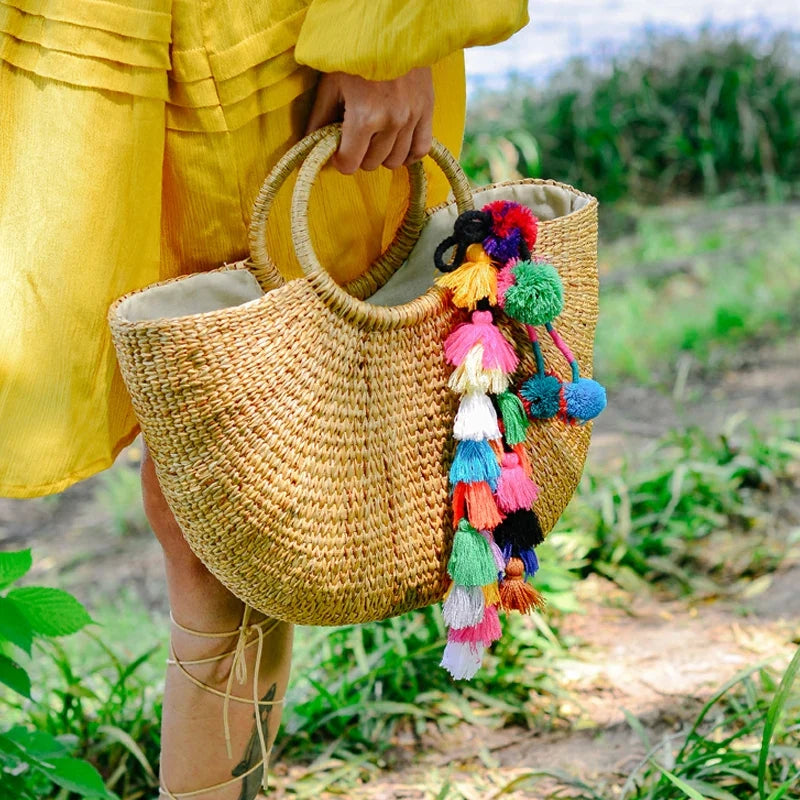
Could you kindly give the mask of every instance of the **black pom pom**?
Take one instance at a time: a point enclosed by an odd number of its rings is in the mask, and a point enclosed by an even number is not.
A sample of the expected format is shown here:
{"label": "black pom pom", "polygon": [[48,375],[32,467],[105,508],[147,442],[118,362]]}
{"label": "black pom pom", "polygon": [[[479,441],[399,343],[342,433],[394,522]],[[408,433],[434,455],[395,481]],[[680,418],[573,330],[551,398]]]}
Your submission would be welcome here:
{"label": "black pom pom", "polygon": [[494,539],[502,549],[507,545],[511,546],[513,552],[534,548],[545,540],[538,517],[534,511],[527,509],[521,509],[508,514],[502,522],[494,530]]}

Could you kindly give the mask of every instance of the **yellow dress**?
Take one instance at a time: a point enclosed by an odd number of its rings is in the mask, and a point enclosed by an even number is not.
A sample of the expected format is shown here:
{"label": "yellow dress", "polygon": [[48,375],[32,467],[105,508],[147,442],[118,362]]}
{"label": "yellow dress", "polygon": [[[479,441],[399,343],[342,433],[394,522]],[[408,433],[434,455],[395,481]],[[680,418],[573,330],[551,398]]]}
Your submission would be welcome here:
{"label": "yellow dress", "polygon": [[[108,466],[139,430],[114,358],[106,321],[107,306],[119,295],[171,276],[210,268],[245,257],[250,209],[258,187],[272,165],[303,132],[319,71],[345,71],[375,80],[394,78],[417,66],[433,65],[436,98],[433,132],[453,150],[460,148],[464,117],[463,47],[500,41],[528,22],[525,0],[490,3],[483,0],[197,0],[0,0],[0,496],[25,497],[53,493]],[[389,241],[402,211],[404,175],[382,169],[349,177],[325,170],[312,205],[312,233],[321,257],[339,281],[358,276]],[[270,250],[287,278],[300,276],[288,233],[289,186],[281,194],[267,234]],[[448,191],[441,177],[432,173],[429,203],[439,202]]]}

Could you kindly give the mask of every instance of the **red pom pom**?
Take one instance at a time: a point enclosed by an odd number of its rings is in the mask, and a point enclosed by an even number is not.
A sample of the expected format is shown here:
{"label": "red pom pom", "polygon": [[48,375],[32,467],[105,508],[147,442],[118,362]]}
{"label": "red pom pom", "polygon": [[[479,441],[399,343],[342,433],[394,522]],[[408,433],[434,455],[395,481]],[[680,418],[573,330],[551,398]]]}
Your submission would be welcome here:
{"label": "red pom pom", "polygon": [[493,222],[493,234],[499,237],[506,237],[515,229],[519,229],[529,249],[532,250],[536,242],[538,226],[537,219],[529,208],[518,203],[510,201],[498,200],[486,204],[483,209],[491,214]]}

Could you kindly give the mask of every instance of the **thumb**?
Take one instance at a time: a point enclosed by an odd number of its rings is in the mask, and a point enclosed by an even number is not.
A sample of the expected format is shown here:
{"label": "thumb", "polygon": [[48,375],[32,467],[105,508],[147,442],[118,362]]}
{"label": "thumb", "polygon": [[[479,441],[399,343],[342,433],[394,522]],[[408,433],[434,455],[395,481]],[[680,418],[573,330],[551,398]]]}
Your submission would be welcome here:
{"label": "thumb", "polygon": [[318,84],[315,98],[307,124],[304,135],[307,135],[328,124],[342,119],[342,106],[337,88],[323,75]]}

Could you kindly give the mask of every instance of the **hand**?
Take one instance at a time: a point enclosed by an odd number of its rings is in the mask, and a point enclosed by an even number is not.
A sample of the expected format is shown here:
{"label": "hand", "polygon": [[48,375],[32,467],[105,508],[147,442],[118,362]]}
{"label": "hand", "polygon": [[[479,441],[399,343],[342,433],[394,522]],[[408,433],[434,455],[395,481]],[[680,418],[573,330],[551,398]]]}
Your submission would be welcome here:
{"label": "hand", "polygon": [[431,68],[424,67],[414,69],[399,78],[385,81],[370,81],[360,77],[340,72],[322,74],[306,130],[306,135],[332,122],[343,121],[341,143],[332,163],[343,174],[352,174],[360,168],[370,172],[381,165],[393,169],[419,160],[427,154],[432,144],[432,123],[434,96]]}

